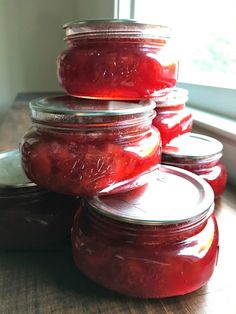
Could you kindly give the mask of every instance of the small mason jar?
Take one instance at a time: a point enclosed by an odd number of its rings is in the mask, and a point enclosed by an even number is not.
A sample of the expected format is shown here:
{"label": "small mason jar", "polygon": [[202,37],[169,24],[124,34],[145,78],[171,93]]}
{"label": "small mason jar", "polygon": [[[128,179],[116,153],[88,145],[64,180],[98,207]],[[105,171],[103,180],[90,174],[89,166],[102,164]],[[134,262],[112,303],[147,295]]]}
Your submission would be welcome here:
{"label": "small mason jar", "polygon": [[76,197],[57,194],[40,188],[28,180],[21,167],[20,160],[20,156],[18,151],[14,150],[0,153],[0,250],[7,250],[45,249],[59,246],[65,239],[69,237],[75,211],[78,207],[79,201]]}
{"label": "small mason jar", "polygon": [[172,141],[163,149],[162,156],[162,163],[168,165],[179,167],[190,171],[198,175],[204,179],[209,183],[212,188],[214,192],[215,198],[221,196],[225,189],[227,180],[227,173],[225,165],[221,161],[223,147],[222,143],[215,139],[211,137],[193,133],[189,133],[182,136],[177,139]]}
{"label": "small mason jar", "polygon": [[25,171],[30,180],[43,187],[56,192],[74,195],[91,195],[99,193],[114,193],[133,188],[144,183],[145,174],[159,167],[161,155],[160,150],[160,135],[157,129],[152,126],[152,120],[155,115],[154,108],[156,103],[150,100],[133,102],[123,102],[79,99],[67,96],[56,97],[36,100],[30,103],[32,114],[33,127],[25,136],[21,145],[22,163]]}
{"label": "small mason jar", "polygon": [[115,19],[111,20],[79,21],[66,24],[64,27],[66,31],[66,35],[65,39],[68,45],[68,49],[63,52],[58,56],[57,63],[57,73],[59,82],[68,94],[73,96],[87,98],[105,99],[128,100],[148,98],[164,95],[176,85],[178,69],[178,62],[173,45],[170,40],[170,29],[164,26],[140,23],[132,20],[121,20]]}
{"label": "small mason jar", "polygon": [[161,136],[162,142],[162,146],[164,147],[173,139],[183,134],[191,131],[192,127],[192,114],[186,109],[185,105],[188,100],[188,91],[184,89],[179,88],[175,88],[165,97],[163,97],[156,102],[157,106],[156,107],[156,116],[153,120],[153,124],[159,131]]}
{"label": "small mason jar", "polygon": [[217,262],[218,252],[218,229],[216,219],[213,213],[214,201],[212,189],[204,180],[192,173],[175,167],[161,166],[160,171],[144,186],[128,192],[117,195],[99,196],[83,199],[81,206],[75,215],[74,223],[72,229],[72,247],[74,260],[80,271],[96,282],[107,288],[129,296],[144,298],[157,298],[181,295],[194,291],[207,283],[211,276]]}

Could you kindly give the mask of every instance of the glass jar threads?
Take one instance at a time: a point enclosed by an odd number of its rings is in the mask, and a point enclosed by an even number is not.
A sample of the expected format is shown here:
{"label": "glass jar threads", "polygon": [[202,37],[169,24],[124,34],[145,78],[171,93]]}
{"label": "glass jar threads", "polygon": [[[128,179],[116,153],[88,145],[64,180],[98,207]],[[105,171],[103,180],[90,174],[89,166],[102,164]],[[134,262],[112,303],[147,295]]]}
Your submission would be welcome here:
{"label": "glass jar threads", "polygon": [[107,288],[129,296],[145,298],[155,298],[181,295],[196,290],[205,284],[211,276],[217,261],[218,251],[218,229],[216,220],[213,213],[214,199],[212,190],[208,184],[199,177],[187,171],[173,167],[161,166],[160,170],[148,184],[132,191],[116,195],[100,196],[85,199],[76,214],[72,231],[72,243],[74,260],[78,268],[88,277]]}
{"label": "glass jar threads", "polygon": [[66,31],[66,41],[69,46],[67,50],[60,54],[57,60],[57,71],[59,82],[68,94],[78,97],[102,99],[130,100],[148,98],[159,96],[165,94],[176,85],[176,81],[178,69],[178,61],[173,53],[174,47],[169,48],[170,34],[170,29],[164,26],[159,25],[145,24],[130,20],[115,20],[108,20],[80,21],[66,24],[64,27]]}
{"label": "glass jar threads", "polygon": [[168,165],[179,167],[190,171],[200,176],[208,182],[211,186],[214,192],[216,198],[222,195],[226,187],[227,175],[226,167],[224,165],[220,160],[222,156],[223,145],[217,140],[211,137],[193,133],[189,133],[182,136],[170,142],[163,150],[162,159],[162,163]]}
{"label": "glass jar threads", "polygon": [[184,89],[179,88],[175,88],[166,96],[161,98],[157,101],[157,105],[155,109],[157,114],[153,120],[153,124],[159,131],[161,136],[163,148],[167,144],[173,139],[183,134],[191,131],[192,127],[192,114],[186,109],[185,105],[188,99],[188,91]]}
{"label": "glass jar threads", "polygon": [[155,114],[154,109],[156,103],[150,100],[135,102],[124,102],[78,99],[67,96],[61,96],[52,98],[41,99],[31,102],[33,127],[25,136],[21,146],[23,168],[30,179],[37,184],[52,191],[74,195],[91,195],[99,193],[113,193],[131,189],[143,183],[141,176],[159,167],[160,159],[160,136],[158,131],[152,127],[152,120]]}
{"label": "glass jar threads", "polygon": [[69,236],[75,210],[78,206],[78,199],[74,197],[53,193],[40,188],[26,178],[21,167],[19,152],[14,150],[0,153],[0,250],[10,250],[15,249],[19,250],[32,249],[45,249],[57,245]]}

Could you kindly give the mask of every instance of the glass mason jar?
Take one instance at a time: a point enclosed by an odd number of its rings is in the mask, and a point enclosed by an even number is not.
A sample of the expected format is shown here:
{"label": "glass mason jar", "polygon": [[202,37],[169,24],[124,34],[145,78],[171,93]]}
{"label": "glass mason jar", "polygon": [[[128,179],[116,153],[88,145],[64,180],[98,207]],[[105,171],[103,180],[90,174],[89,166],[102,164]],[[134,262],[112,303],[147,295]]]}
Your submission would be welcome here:
{"label": "glass mason jar", "polygon": [[38,185],[53,191],[73,195],[91,195],[99,193],[117,193],[144,184],[143,179],[148,172],[159,167],[161,155],[160,150],[160,134],[152,125],[152,120],[155,114],[154,110],[155,102],[150,100],[138,102],[123,102],[79,99],[67,96],[55,97],[36,100],[30,103],[33,124],[32,128],[25,136],[21,145],[22,161],[24,170],[29,178]]}
{"label": "glass mason jar", "polygon": [[57,246],[69,236],[73,220],[74,212],[78,207],[79,200],[74,197],[53,193],[40,188],[26,178],[21,167],[19,152],[15,150],[0,153],[0,250],[23,249],[45,249]]}
{"label": "glass mason jar", "polygon": [[191,131],[192,127],[192,114],[186,109],[185,105],[188,99],[188,91],[184,89],[179,88],[175,88],[166,96],[156,102],[157,103],[156,112],[156,116],[153,120],[153,124],[159,131],[161,136],[163,148],[167,144],[173,139],[183,134]]}
{"label": "glass mason jar", "polygon": [[176,85],[178,69],[178,60],[173,52],[175,48],[170,45],[170,29],[164,26],[159,25],[145,24],[130,20],[115,20],[101,20],[72,22],[65,25],[66,35],[65,39],[68,45],[68,49],[63,52],[58,56],[57,63],[57,70],[58,80],[67,93],[73,96],[87,98],[105,99],[128,100],[148,98],[159,96],[165,94]]}
{"label": "glass mason jar", "polygon": [[209,183],[212,188],[214,192],[215,198],[221,196],[225,189],[227,180],[227,173],[225,165],[221,161],[223,146],[219,141],[211,137],[193,133],[188,134],[184,135],[175,140],[171,141],[163,150],[162,157],[162,163],[168,165],[179,167],[190,171],[198,175],[204,179]]}
{"label": "glass mason jar", "polygon": [[218,253],[218,229],[216,219],[213,213],[214,199],[212,190],[208,184],[199,177],[187,171],[173,167],[161,166],[160,170],[152,180],[142,187],[119,195],[99,196],[84,199],[79,209],[75,215],[74,223],[72,229],[72,247],[74,260],[80,271],[96,282],[107,288],[129,296],[144,298],[156,298],[182,295],[195,290],[206,284],[212,274],[217,261]]}

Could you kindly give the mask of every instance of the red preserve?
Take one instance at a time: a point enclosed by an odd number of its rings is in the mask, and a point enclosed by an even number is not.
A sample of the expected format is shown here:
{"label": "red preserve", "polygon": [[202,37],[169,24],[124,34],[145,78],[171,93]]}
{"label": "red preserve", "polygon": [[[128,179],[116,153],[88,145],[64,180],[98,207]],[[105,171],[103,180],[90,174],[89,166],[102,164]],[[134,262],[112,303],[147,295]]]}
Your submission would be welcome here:
{"label": "red preserve", "polygon": [[132,20],[95,20],[93,21],[84,21],[68,23],[64,27],[66,31],[66,41],[68,45],[68,49],[59,55],[57,62],[57,73],[60,84],[68,94],[78,97],[102,99],[130,100],[155,97],[165,94],[176,85],[177,74],[178,70],[178,63],[173,53],[174,48],[170,46],[170,29],[164,26],[140,23]]}
{"label": "red preserve", "polygon": [[78,207],[78,201],[75,197],[57,194],[42,189],[37,186],[26,178],[21,167],[19,152],[14,150],[0,153],[0,249],[10,250],[15,249],[43,249],[55,247],[67,237],[69,237],[75,209]]}
{"label": "red preserve", "polygon": [[173,139],[183,134],[191,131],[192,127],[192,114],[186,109],[185,104],[188,99],[188,91],[184,89],[179,88],[175,88],[165,97],[164,97],[157,102],[156,112],[156,116],[153,120],[153,124],[159,131],[161,136],[163,148],[167,144]]}
{"label": "red preserve", "polygon": [[193,133],[189,133],[178,138],[174,140],[168,145],[163,149],[162,160],[162,164],[170,165],[182,168],[190,171],[200,176],[208,182],[211,186],[214,192],[215,198],[221,196],[225,189],[227,180],[227,173],[225,165],[220,161],[222,155],[223,145],[217,140],[211,137]]}
{"label": "red preserve", "polygon": [[72,243],[74,260],[79,270],[93,280],[107,288],[129,296],[144,298],[157,298],[181,295],[194,291],[207,283],[211,276],[217,261],[218,251],[218,229],[216,220],[213,213],[214,199],[212,190],[208,184],[199,177],[187,171],[173,167],[162,166],[154,178],[142,187],[122,194],[110,196],[102,196],[85,199],[76,214],[72,231]]}
{"label": "red preserve", "polygon": [[150,100],[133,102],[123,102],[79,99],[67,96],[58,97],[35,100],[30,105],[32,113],[33,127],[25,136],[21,146],[22,160],[23,167],[28,177],[38,185],[53,191],[73,195],[91,195],[99,193],[117,193],[144,184],[144,175],[160,165],[160,134],[152,125],[152,120],[155,115],[154,108],[156,103]]}

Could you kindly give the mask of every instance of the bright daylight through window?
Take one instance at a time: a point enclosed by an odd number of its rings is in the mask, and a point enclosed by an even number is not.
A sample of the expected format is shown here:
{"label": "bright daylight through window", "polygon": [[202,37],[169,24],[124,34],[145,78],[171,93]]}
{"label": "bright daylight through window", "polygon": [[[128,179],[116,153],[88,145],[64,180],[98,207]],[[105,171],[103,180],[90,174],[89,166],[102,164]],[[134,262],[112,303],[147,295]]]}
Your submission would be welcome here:
{"label": "bright daylight through window", "polygon": [[136,0],[134,7],[134,18],[136,19],[152,21],[171,26],[178,36],[178,45],[180,56],[180,66],[179,81],[191,83],[236,89],[236,38],[235,33],[236,27],[235,4],[235,0],[216,1],[218,0],[199,0],[196,2],[185,0],[177,0],[179,1],[167,0],[163,1],[157,0]]}

